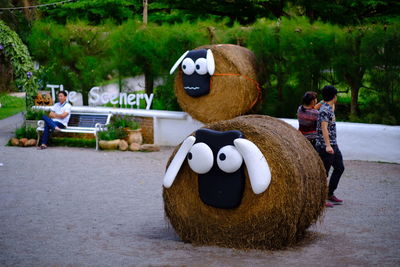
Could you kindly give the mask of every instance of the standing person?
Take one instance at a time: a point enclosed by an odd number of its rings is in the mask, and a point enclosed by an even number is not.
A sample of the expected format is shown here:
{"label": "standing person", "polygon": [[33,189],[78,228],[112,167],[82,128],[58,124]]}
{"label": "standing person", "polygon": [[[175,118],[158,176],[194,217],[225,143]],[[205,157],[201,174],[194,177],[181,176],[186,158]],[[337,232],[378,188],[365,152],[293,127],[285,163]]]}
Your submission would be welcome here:
{"label": "standing person", "polygon": [[[304,94],[302,101],[302,105],[299,106],[297,113],[299,124],[299,130],[310,142],[316,150],[317,129],[318,113],[319,115],[318,109],[322,106],[323,100],[318,103],[317,96],[317,92],[309,91]],[[326,207],[333,208],[333,204],[326,202],[325,205]]]}
{"label": "standing person", "polygon": [[340,178],[344,171],[344,167],[342,155],[337,144],[336,135],[336,122],[334,110],[334,107],[337,100],[337,90],[334,86],[328,85],[323,88],[322,93],[324,102],[320,108],[317,123],[317,131],[316,148],[325,166],[327,177],[329,173],[330,168],[333,167],[333,172],[329,180],[328,201],[336,205],[343,204],[343,201],[335,196],[334,192],[337,188]]}
{"label": "standing person", "polygon": [[55,131],[59,131],[62,129],[66,128],[70,117],[71,109],[71,105],[67,101],[67,93],[64,91],[60,91],[58,94],[58,98],[59,102],[56,103],[51,109],[49,116],[43,116],[42,118],[45,122],[45,126],[43,136],[42,136],[40,149],[46,149],[48,144],[48,140],[51,132],[55,130]]}
{"label": "standing person", "polygon": [[316,128],[317,126],[318,114],[318,110],[322,104],[323,101],[317,104],[317,92],[309,91],[304,94],[302,101],[302,105],[300,105],[297,111],[297,116],[299,124],[299,130],[310,142],[315,149],[317,134]]}

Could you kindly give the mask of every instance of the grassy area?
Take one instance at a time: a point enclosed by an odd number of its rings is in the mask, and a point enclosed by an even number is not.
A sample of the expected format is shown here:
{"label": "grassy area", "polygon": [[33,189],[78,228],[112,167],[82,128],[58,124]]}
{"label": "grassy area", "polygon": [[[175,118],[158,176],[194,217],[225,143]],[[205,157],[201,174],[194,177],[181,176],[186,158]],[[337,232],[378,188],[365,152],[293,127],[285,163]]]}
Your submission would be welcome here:
{"label": "grassy area", "polygon": [[94,139],[88,139],[74,138],[58,137],[54,137],[50,139],[50,145],[55,146],[61,146],[76,147],[80,147],[95,148],[96,146],[96,140]]}
{"label": "grassy area", "polygon": [[10,96],[7,94],[2,93],[1,95],[0,93],[0,102],[1,106],[0,109],[0,120],[9,117],[25,110],[25,100],[26,99],[12,96]]}

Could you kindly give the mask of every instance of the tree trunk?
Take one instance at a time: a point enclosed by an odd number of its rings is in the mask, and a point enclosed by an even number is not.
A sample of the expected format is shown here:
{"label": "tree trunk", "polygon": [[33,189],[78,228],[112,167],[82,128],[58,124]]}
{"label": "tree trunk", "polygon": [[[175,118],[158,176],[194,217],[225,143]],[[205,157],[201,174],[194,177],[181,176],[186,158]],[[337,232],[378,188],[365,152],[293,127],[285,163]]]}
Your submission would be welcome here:
{"label": "tree trunk", "polygon": [[362,85],[363,77],[365,73],[365,69],[362,65],[361,60],[361,41],[363,34],[360,35],[355,38],[354,57],[354,61],[356,62],[355,67],[351,68],[349,72],[345,74],[345,79],[351,88],[351,109],[350,116],[358,116],[358,101],[359,91]]}
{"label": "tree trunk", "polygon": [[89,91],[91,90],[86,89],[82,91],[82,101],[84,106],[88,106],[89,104]]}
{"label": "tree trunk", "polygon": [[6,61],[6,60],[5,56],[1,55],[0,56],[0,92],[6,92],[11,91],[11,83],[14,77],[13,74],[13,69],[10,63],[11,62]]}
{"label": "tree trunk", "polygon": [[153,75],[149,72],[146,72],[144,73],[145,77],[145,93],[149,95],[152,93],[153,93],[154,79]]}
{"label": "tree trunk", "polygon": [[351,90],[351,108],[350,115],[353,116],[357,116],[358,114],[358,101],[359,91],[361,87],[362,83],[362,80],[365,72],[361,67],[360,69],[357,73],[356,71],[352,74],[355,76],[353,76],[349,73],[345,73],[345,79],[348,85],[350,86]]}
{"label": "tree trunk", "polygon": [[208,27],[207,27],[209,39],[209,43],[211,44],[215,44],[216,43],[215,28],[215,27],[210,26]]}
{"label": "tree trunk", "polygon": [[353,87],[355,88],[351,88],[351,113],[350,111],[351,116],[357,116],[358,114],[358,103],[359,87]]}
{"label": "tree trunk", "polygon": [[283,72],[279,72],[277,78],[277,83],[278,99],[279,101],[283,101],[283,93],[284,79],[283,74],[284,76]]}
{"label": "tree trunk", "polygon": [[143,0],[143,24],[147,25],[148,21],[148,0]]}

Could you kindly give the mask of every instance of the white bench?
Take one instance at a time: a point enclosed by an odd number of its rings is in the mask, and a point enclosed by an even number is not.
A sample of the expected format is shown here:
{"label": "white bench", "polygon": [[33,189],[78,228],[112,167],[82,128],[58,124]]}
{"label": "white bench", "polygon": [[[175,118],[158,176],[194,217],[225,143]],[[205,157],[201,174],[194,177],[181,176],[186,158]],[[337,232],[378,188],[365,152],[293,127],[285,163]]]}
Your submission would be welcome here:
{"label": "white bench", "polygon": [[[60,133],[61,132],[70,133],[83,133],[94,134],[96,139],[96,150],[98,150],[99,143],[98,132],[106,130],[106,126],[110,123],[110,121],[112,114],[110,113],[77,113],[71,112],[71,116],[69,120],[68,125],[65,129],[61,129]],[[45,122],[41,119],[38,123],[37,131],[38,135],[37,144],[39,144],[40,136],[40,132],[44,132]]]}

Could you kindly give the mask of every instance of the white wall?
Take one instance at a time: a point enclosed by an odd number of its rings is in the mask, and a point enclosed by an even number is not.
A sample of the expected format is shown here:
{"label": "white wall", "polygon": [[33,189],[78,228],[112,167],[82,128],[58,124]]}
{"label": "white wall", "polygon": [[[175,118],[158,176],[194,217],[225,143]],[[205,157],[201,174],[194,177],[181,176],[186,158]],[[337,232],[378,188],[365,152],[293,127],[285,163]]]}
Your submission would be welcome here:
{"label": "white wall", "polygon": [[158,118],[155,117],[153,118],[154,122],[154,143],[159,145],[170,146],[175,146],[179,144],[189,135],[193,132],[202,127],[204,124],[198,121],[193,119],[189,114],[183,119]]}
{"label": "white wall", "polygon": [[[341,122],[337,122],[337,142],[345,160],[351,160],[380,161],[387,162],[400,163],[400,126],[394,126],[371,124]],[[294,119],[281,119],[297,129],[298,127],[298,121]]]}
{"label": "white wall", "polygon": [[[354,160],[377,161],[400,163],[400,126],[393,126],[370,124],[355,123],[341,122],[337,122],[338,145],[341,150],[345,160]],[[161,145],[176,146],[186,138],[192,132],[203,126],[203,124],[193,119],[189,115],[184,119],[159,119],[155,120],[154,139],[157,144]],[[298,127],[298,121],[294,119],[281,119],[297,129]]]}

